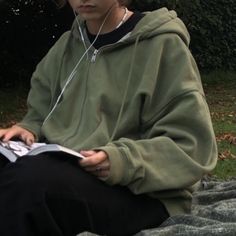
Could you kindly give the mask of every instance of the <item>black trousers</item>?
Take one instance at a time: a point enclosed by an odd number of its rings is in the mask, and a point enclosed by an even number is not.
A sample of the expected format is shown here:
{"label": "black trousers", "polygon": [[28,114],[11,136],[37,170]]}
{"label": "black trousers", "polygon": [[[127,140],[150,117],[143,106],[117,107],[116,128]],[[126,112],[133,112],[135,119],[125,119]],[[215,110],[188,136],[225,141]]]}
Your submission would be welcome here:
{"label": "black trousers", "polygon": [[159,200],[150,198],[144,195],[133,195],[126,187],[116,186],[109,186],[104,182],[89,174],[80,168],[73,158],[56,154],[44,155],[33,157],[22,157],[15,163],[7,163],[0,157],[2,166],[0,169],[0,236],[7,236],[74,236],[81,232],[87,231],[103,235],[119,236],[132,235],[143,229],[157,227],[169,216],[164,206]]}

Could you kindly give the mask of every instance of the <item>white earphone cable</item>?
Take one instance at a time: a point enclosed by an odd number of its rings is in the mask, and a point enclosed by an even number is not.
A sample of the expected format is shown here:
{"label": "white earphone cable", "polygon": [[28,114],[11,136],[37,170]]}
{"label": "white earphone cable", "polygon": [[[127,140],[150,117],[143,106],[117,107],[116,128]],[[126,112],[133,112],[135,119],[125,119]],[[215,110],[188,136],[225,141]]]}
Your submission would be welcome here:
{"label": "white earphone cable", "polygon": [[[77,72],[77,70],[76,70],[85,56],[92,47],[96,41],[107,19],[110,14],[113,7],[113,4],[112,6],[107,13],[106,16],[103,21],[96,36],[94,40],[91,44],[85,51],[81,57],[78,61],[77,63],[68,77],[65,84],[62,89],[53,107],[48,114],[44,120],[42,126],[47,121],[56,108],[64,92],[68,85],[72,80]],[[83,33],[81,29],[80,24],[76,16],[76,21],[78,25],[81,36],[81,40],[85,43]]]}

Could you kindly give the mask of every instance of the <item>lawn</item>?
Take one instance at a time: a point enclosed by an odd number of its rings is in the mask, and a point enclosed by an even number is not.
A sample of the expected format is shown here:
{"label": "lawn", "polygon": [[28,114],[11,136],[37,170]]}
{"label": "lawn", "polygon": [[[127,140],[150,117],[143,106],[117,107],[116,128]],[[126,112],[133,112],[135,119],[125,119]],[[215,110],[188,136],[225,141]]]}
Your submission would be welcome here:
{"label": "lawn", "polygon": [[[228,179],[236,176],[236,72],[233,73],[229,72],[215,72],[208,74],[204,74],[202,80],[210,110],[217,141],[219,153],[218,159],[218,163],[215,169],[211,174],[211,175],[221,179]],[[25,101],[26,101],[27,92],[19,88],[17,89],[0,91],[0,126],[5,127],[13,124],[21,118],[26,109]]]}
{"label": "lawn", "polygon": [[222,179],[236,177],[236,73],[229,72],[227,73],[219,72],[215,72],[210,74],[203,76],[203,83],[207,99],[211,113],[214,129],[216,136],[218,147],[219,154],[218,158],[218,162],[217,166],[212,174]]}

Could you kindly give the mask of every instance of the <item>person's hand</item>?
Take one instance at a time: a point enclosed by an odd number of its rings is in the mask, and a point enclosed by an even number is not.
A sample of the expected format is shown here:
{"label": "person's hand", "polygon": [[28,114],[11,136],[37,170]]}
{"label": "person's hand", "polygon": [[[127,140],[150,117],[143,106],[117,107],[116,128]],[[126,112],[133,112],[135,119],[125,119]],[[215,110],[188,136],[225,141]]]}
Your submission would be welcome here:
{"label": "person's hand", "polygon": [[110,169],[110,163],[109,158],[106,152],[102,151],[96,151],[91,150],[87,151],[83,151],[79,152],[86,158],[80,160],[79,163],[80,166],[87,171],[92,174],[100,178],[104,178],[108,177]]}
{"label": "person's hand", "polygon": [[6,142],[13,138],[18,138],[24,142],[28,145],[30,146],[35,140],[35,138],[33,134],[29,131],[19,126],[15,125],[9,128],[4,129],[0,129],[0,140],[3,140],[1,141]]}

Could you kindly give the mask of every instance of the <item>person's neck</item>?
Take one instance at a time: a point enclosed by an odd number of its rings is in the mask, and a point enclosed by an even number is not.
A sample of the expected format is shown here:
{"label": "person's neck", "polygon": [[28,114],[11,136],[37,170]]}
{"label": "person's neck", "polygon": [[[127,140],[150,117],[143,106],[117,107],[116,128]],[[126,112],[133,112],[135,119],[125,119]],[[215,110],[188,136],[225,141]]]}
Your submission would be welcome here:
{"label": "person's neck", "polygon": [[[129,11],[128,9],[124,7],[120,7],[109,13],[108,14],[110,15],[108,15],[103,18],[99,20],[87,20],[86,23],[87,28],[90,33],[95,35],[99,32],[101,34],[105,34],[110,32],[114,30],[118,27],[122,25],[132,14],[134,12]],[[100,32],[99,31],[102,24],[104,24]]]}

